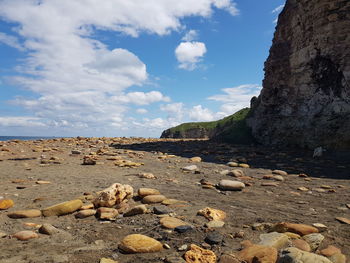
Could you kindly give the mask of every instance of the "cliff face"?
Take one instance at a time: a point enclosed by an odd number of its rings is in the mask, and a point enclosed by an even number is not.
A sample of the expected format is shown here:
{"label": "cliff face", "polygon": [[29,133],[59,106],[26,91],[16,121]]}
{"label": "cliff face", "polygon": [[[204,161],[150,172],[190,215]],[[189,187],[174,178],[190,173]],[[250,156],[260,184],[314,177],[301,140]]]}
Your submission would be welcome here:
{"label": "cliff face", "polygon": [[259,97],[251,100],[252,116],[248,120],[248,124],[252,129],[254,137],[261,143],[273,145],[287,145],[312,148],[319,146],[342,149],[350,149],[350,0],[287,0],[285,7],[280,15],[269,56],[265,64],[265,77],[262,91]]}

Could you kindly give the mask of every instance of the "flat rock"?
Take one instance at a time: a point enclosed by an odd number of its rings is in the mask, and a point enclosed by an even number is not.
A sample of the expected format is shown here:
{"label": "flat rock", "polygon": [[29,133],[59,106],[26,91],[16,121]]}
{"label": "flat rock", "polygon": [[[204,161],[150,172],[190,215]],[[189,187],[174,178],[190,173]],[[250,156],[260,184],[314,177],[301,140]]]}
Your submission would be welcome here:
{"label": "flat rock", "polygon": [[147,195],[149,196],[145,196],[142,200],[142,203],[147,204],[151,204],[164,202],[163,201],[167,198],[163,195]]}
{"label": "flat rock", "polygon": [[262,262],[267,263],[273,263],[277,261],[277,257],[278,253],[276,249],[277,248],[263,246],[259,245],[251,245],[249,244],[242,250],[238,253],[238,258],[247,262],[248,263]]}
{"label": "flat rock", "polygon": [[330,245],[327,248],[323,249],[320,251],[321,255],[328,257],[329,257],[335,254],[340,253],[341,253],[341,250],[338,248],[334,246]]}
{"label": "flat rock", "polygon": [[315,227],[321,232],[325,231],[329,228],[325,225],[320,223],[315,223],[313,224],[311,225]]}
{"label": "flat rock", "polygon": [[317,249],[321,244],[325,237],[321,234],[317,233],[313,233],[313,234],[304,235],[303,238],[310,246],[312,251],[318,250]]}
{"label": "flat rock", "polygon": [[283,176],[287,176],[288,174],[288,173],[282,170],[273,170],[272,173],[275,174]]}
{"label": "flat rock", "polygon": [[27,210],[20,210],[12,212],[7,214],[7,216],[14,219],[23,218],[31,218],[40,217],[42,214],[41,210],[35,209],[31,209]]}
{"label": "flat rock", "polygon": [[7,233],[0,231],[0,238],[3,238],[7,236]]}
{"label": "flat rock", "polygon": [[140,188],[138,191],[138,196],[142,197],[142,198],[149,195],[160,195],[160,193],[157,189],[149,188]]}
{"label": "flat rock", "polygon": [[81,210],[77,213],[75,215],[76,218],[82,219],[87,217],[94,216],[96,214],[96,210],[92,209],[84,209],[86,210]]}
{"label": "flat rock", "polygon": [[202,159],[203,158],[199,157],[195,156],[197,157],[193,157],[189,159],[191,163],[192,162],[197,163],[202,161]]}
{"label": "flat rock", "polygon": [[225,224],[225,222],[218,220],[213,220],[208,222],[204,225],[207,227],[210,228],[220,228],[224,226]]}
{"label": "flat rock", "polygon": [[127,217],[129,216],[133,216],[141,214],[145,214],[147,211],[148,210],[146,205],[140,205],[133,207],[129,210],[126,212],[125,212],[123,216]]}
{"label": "flat rock", "polygon": [[162,201],[162,204],[165,205],[172,205],[181,204],[185,204],[188,202],[184,201],[183,201],[175,199],[166,199]]}
{"label": "flat rock", "polygon": [[118,263],[118,261],[115,261],[111,259],[107,258],[101,258],[99,263]]}
{"label": "flat rock", "polygon": [[187,263],[215,263],[217,262],[217,258],[214,252],[213,251],[204,249],[194,244],[190,244],[190,249],[185,253],[184,257]]}
{"label": "flat rock", "polygon": [[0,210],[6,210],[14,206],[14,201],[10,199],[0,199]]}
{"label": "flat rock", "polygon": [[342,223],[346,224],[350,224],[350,219],[342,217],[336,217],[336,220]]}
{"label": "flat rock", "polygon": [[197,214],[200,215],[204,216],[206,218],[211,221],[213,220],[217,220],[222,221],[226,218],[226,213],[223,211],[218,209],[214,209],[209,207],[206,207],[206,208],[199,210]]}
{"label": "flat rock", "polygon": [[226,164],[230,167],[237,167],[240,165],[238,163],[234,162],[229,162]]}
{"label": "flat rock", "polygon": [[189,224],[177,218],[171,217],[164,217],[160,219],[160,224],[165,228],[171,229],[175,229],[175,228],[180,226],[189,225]]}
{"label": "flat rock", "polygon": [[346,257],[345,255],[340,253],[335,253],[337,254],[334,254],[328,258],[334,263],[346,263]]}
{"label": "flat rock", "polygon": [[190,166],[183,167],[182,170],[185,171],[190,172],[199,170],[197,169],[199,168],[195,165],[188,165]]}
{"label": "flat rock", "polygon": [[221,256],[220,259],[219,263],[240,263],[242,262],[238,259],[237,258],[235,255],[227,254],[225,254]]}
{"label": "flat rock", "polygon": [[287,246],[289,239],[287,235],[275,232],[270,232],[272,233],[262,234],[259,237],[261,241],[257,244],[260,245],[265,246],[272,247],[276,248],[278,250]]}
{"label": "flat rock", "polygon": [[158,252],[162,250],[163,248],[163,244],[158,241],[154,239],[144,235],[138,234],[132,234],[127,236],[123,239],[119,245],[119,249],[126,253],[141,253]]}
{"label": "flat rock", "polygon": [[193,226],[189,225],[182,225],[175,227],[174,230],[179,233],[184,233],[190,231],[192,231],[194,229]]}
{"label": "flat rock", "polygon": [[21,231],[16,233],[12,236],[18,239],[19,240],[24,241],[35,238],[38,238],[39,236],[38,234],[32,231]]}
{"label": "flat rock", "polygon": [[310,252],[311,252],[311,248],[309,244],[304,240],[300,239],[296,239],[291,241],[292,246],[297,248],[303,251]]}
{"label": "flat rock", "polygon": [[99,219],[106,220],[115,220],[115,219],[119,214],[118,210],[113,208],[104,207],[100,207],[99,209],[98,207],[96,214]]}
{"label": "flat rock", "polygon": [[164,261],[166,263],[186,263],[186,262],[180,255],[176,254],[172,254],[167,256],[166,257]]}
{"label": "flat rock", "polygon": [[239,191],[245,188],[245,184],[239,181],[229,180],[227,180],[223,179],[222,181],[221,179],[218,185],[218,186],[220,190],[229,191]]}
{"label": "flat rock", "polygon": [[74,200],[65,202],[46,208],[42,210],[42,214],[46,217],[53,216],[59,216],[68,214],[72,213],[76,211],[80,208],[82,207],[83,203],[81,200],[77,199],[78,200]]}
{"label": "flat rock", "polygon": [[215,231],[213,232],[211,232],[207,234],[205,238],[205,242],[211,245],[218,244],[220,244],[223,240],[223,235]]}
{"label": "flat rock", "polygon": [[331,261],[325,257],[315,254],[303,251],[293,247],[285,249],[280,253],[280,257],[277,263],[328,263],[332,263],[332,261]]}
{"label": "flat rock", "polygon": [[174,212],[173,210],[165,206],[157,206],[153,207],[153,212],[156,214],[160,215],[164,214],[168,214]]}
{"label": "flat rock", "polygon": [[280,232],[278,233],[290,232],[298,234],[302,236],[309,234],[316,233],[320,232],[318,230],[318,229],[312,226],[304,224],[299,224],[284,222],[282,222],[277,224],[273,227],[273,231]]}
{"label": "flat rock", "polygon": [[61,231],[52,225],[47,223],[43,224],[39,229],[39,233],[43,234],[50,235],[56,234],[60,232]]}

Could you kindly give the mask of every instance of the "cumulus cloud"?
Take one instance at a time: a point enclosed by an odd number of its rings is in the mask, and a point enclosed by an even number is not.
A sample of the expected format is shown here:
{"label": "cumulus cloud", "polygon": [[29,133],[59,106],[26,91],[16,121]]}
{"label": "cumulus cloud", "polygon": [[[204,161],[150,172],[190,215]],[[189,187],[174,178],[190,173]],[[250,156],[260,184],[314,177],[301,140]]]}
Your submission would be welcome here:
{"label": "cumulus cloud", "polygon": [[[165,35],[183,28],[182,19],[188,16],[210,17],[216,7],[225,10],[233,15],[237,15],[238,11],[234,2],[230,0],[154,0],[150,1],[134,0],[88,0],[0,0],[0,18],[16,25],[13,31],[18,35],[12,36],[1,33],[0,38],[1,42],[26,52],[27,57],[24,63],[17,67],[20,74],[10,79],[19,85],[35,93],[37,99],[17,98],[12,102],[26,108],[53,125],[76,125],[80,127],[117,126],[127,125],[124,115],[128,112],[129,104],[144,105],[157,102],[166,102],[170,99],[158,91],[144,92],[126,92],[129,87],[142,86],[148,80],[147,67],[136,55],[125,49],[118,48],[111,50],[102,42],[94,38],[94,33],[98,30],[112,31],[136,37],[143,32],[152,34]],[[182,68],[194,68],[206,51],[204,43],[196,42],[184,42],[179,48],[179,59]],[[23,44],[19,43],[18,38],[24,39]]]}
{"label": "cumulus cloud", "polygon": [[184,41],[189,42],[187,41],[192,41],[197,40],[198,36],[198,31],[194,30],[189,30],[182,39]]}
{"label": "cumulus cloud", "polygon": [[47,124],[43,123],[41,119],[36,117],[0,117],[0,126],[3,127],[45,127],[46,125]]}
{"label": "cumulus cloud", "polygon": [[148,110],[143,108],[140,108],[135,111],[140,114],[144,114],[148,113]]}
{"label": "cumulus cloud", "polygon": [[207,51],[205,44],[202,42],[181,42],[177,47],[175,50],[175,54],[177,59],[179,63],[179,68],[187,70],[194,70],[197,66],[197,65],[201,60],[204,55]]}
{"label": "cumulus cloud", "polygon": [[202,105],[198,105],[193,107],[192,107],[189,112],[189,116],[192,121],[213,121],[215,118],[213,112],[206,108],[203,108]]}

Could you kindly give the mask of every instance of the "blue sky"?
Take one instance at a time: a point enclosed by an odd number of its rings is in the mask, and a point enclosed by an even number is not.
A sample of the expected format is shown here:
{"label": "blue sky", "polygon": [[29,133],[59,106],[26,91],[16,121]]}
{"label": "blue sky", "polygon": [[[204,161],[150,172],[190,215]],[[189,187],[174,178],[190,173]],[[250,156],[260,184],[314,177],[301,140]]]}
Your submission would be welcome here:
{"label": "blue sky", "polygon": [[184,122],[195,121],[209,121],[219,119],[249,105],[250,98],[259,94],[263,77],[263,64],[267,57],[278,15],[283,8],[284,0],[106,0],[0,0],[0,135],[93,136],[131,136],[158,137],[164,129]]}

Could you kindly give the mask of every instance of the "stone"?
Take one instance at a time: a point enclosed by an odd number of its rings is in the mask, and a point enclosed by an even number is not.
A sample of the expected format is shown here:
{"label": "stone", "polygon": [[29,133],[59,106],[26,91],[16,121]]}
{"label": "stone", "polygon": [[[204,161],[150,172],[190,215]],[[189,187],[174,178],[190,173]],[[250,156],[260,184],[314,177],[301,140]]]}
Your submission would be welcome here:
{"label": "stone", "polygon": [[129,210],[123,214],[124,217],[133,216],[141,214],[143,214],[147,213],[148,210],[146,205],[139,205],[134,207],[133,207]]}
{"label": "stone", "polygon": [[160,203],[166,199],[167,198],[163,195],[147,195],[149,196],[145,196],[142,200],[142,203],[147,204],[151,204]]}
{"label": "stone", "polygon": [[96,165],[96,160],[94,156],[91,155],[87,155],[83,157],[83,165]]}
{"label": "stone", "polygon": [[41,210],[35,209],[30,209],[28,210],[20,210],[8,213],[7,216],[14,219],[23,218],[31,218],[40,217],[42,214]]}
{"label": "stone", "polygon": [[274,187],[278,187],[279,184],[275,182],[265,182],[260,185],[262,186],[267,186]]}
{"label": "stone", "polygon": [[179,233],[184,233],[190,231],[192,231],[194,229],[193,226],[189,225],[181,225],[176,227],[175,226],[174,231],[175,231]]}
{"label": "stone", "polygon": [[156,214],[160,215],[172,213],[174,212],[173,210],[165,206],[156,206],[154,207],[153,208],[153,212]]}
{"label": "stone", "polygon": [[165,263],[186,263],[186,261],[182,258],[179,256],[181,255],[174,254],[166,256],[166,258],[164,260]]}
{"label": "stone", "polygon": [[226,164],[230,167],[238,167],[239,166],[238,163],[234,162],[229,162]]}
{"label": "stone", "polygon": [[162,250],[163,248],[163,244],[158,241],[154,239],[144,235],[138,234],[132,234],[127,236],[121,241],[121,242],[118,247],[121,250],[125,253],[145,253],[158,252]]}
{"label": "stone", "polygon": [[184,201],[183,201],[175,199],[166,199],[162,201],[162,204],[165,205],[174,205],[181,204],[185,204],[188,202]]}
{"label": "stone", "polygon": [[315,254],[300,250],[294,247],[290,247],[290,248],[285,249],[280,253],[280,257],[277,263],[327,263],[332,263],[330,260],[325,257]]}
{"label": "stone", "polygon": [[77,213],[75,215],[76,218],[82,219],[87,217],[94,216],[96,214],[96,210],[92,209],[87,209],[85,210],[81,210]]}
{"label": "stone", "polygon": [[218,244],[220,244],[223,240],[223,235],[215,231],[213,232],[211,232],[207,234],[205,238],[205,242],[211,245]]}
{"label": "stone", "polygon": [[42,210],[42,214],[46,217],[53,216],[59,216],[69,214],[74,212],[81,208],[83,204],[81,200],[77,199],[78,200],[73,200],[65,202],[46,208]]}
{"label": "stone", "polygon": [[190,244],[190,249],[185,253],[184,257],[187,263],[215,263],[217,262],[217,258],[214,252],[213,251],[204,249],[194,244]]}
{"label": "stone", "polygon": [[213,220],[208,222],[204,225],[208,228],[220,228],[224,226],[225,224],[225,222],[218,220]]}
{"label": "stone", "polygon": [[192,157],[191,159],[190,157],[190,162],[192,162],[197,163],[202,161],[202,158],[200,157]]}
{"label": "stone", "polygon": [[164,217],[160,219],[160,223],[164,228],[173,229],[174,229],[179,226],[189,225],[189,224],[177,218],[173,217]]}
{"label": "stone", "polygon": [[320,253],[320,254],[324,256],[329,257],[335,254],[340,253],[341,253],[341,250],[338,248],[334,246],[330,245],[326,248],[321,250]]}
{"label": "stone", "polygon": [[318,250],[317,249],[321,244],[324,239],[324,237],[323,235],[318,233],[313,233],[315,234],[311,234],[305,235],[303,236],[303,240],[305,240],[310,246],[312,251]]}
{"label": "stone", "polygon": [[99,219],[106,220],[115,220],[116,218],[119,214],[118,210],[113,208],[105,207],[100,207],[99,209],[98,207],[96,214]]}
{"label": "stone", "polygon": [[346,256],[344,254],[338,253],[336,253],[334,254],[328,258],[332,261],[330,262],[337,263],[344,263],[348,262],[346,260]]}
{"label": "stone", "polygon": [[159,195],[161,194],[158,190],[150,188],[140,188],[138,191],[138,196],[143,198],[144,197],[150,195]]}
{"label": "stone", "polygon": [[108,258],[101,258],[99,263],[117,263],[119,262]]}
{"label": "stone", "polygon": [[47,184],[51,184],[51,182],[49,181],[40,180],[36,181],[36,184],[43,185]]}
{"label": "stone", "polygon": [[223,221],[226,217],[226,213],[223,211],[218,209],[214,209],[209,207],[205,207],[207,208],[202,209],[197,212],[197,214],[203,216],[209,220],[210,221],[216,220]]}
{"label": "stone", "polygon": [[299,224],[284,222],[282,222],[275,225],[272,230],[280,233],[289,232],[295,233],[300,235],[303,236],[308,234],[317,233],[319,232],[317,228],[304,224]]}
{"label": "stone", "polygon": [[238,259],[237,258],[235,255],[227,254],[225,254],[221,256],[219,262],[220,263],[240,263],[242,262]]}
{"label": "stone", "polygon": [[257,244],[259,245],[271,247],[277,248],[275,249],[279,250],[287,246],[289,239],[287,235],[275,232],[270,232],[272,233],[262,234],[259,236],[260,240],[261,241]]}
{"label": "stone", "polygon": [[300,239],[296,239],[291,241],[292,246],[297,248],[303,251],[310,252],[311,252],[311,248],[309,244],[304,240]]}
{"label": "stone", "polygon": [[273,178],[274,180],[279,181],[285,181],[284,177],[280,175],[274,175]]}
{"label": "stone", "polygon": [[301,236],[295,233],[288,232],[284,232],[285,236],[286,235],[291,239],[300,239],[301,237]]}
{"label": "stone", "polygon": [[239,177],[237,178],[245,176],[244,172],[242,170],[238,169],[235,169],[231,171],[226,175],[232,175],[230,176]]}
{"label": "stone", "polygon": [[10,199],[1,199],[0,202],[0,210],[6,210],[14,206],[14,201]]}
{"label": "stone", "polygon": [[125,200],[131,199],[133,196],[133,188],[129,185],[125,185],[117,183],[114,183],[109,187],[100,192],[97,197],[93,200],[93,203],[96,208],[99,207],[112,207],[118,204],[119,204]]}
{"label": "stone", "polygon": [[315,227],[320,231],[318,232],[323,232],[327,230],[329,228],[325,225],[320,223],[315,223],[311,225]]}
{"label": "stone", "polygon": [[142,173],[138,174],[139,179],[140,178],[151,179],[156,179],[156,176],[154,174],[150,173]]}
{"label": "stone", "polygon": [[287,176],[288,174],[288,173],[282,170],[273,170],[272,173],[275,174],[283,176]]}
{"label": "stone", "polygon": [[220,190],[229,191],[239,191],[245,188],[245,184],[239,181],[227,180],[223,179],[222,181],[221,179],[218,185],[218,186]]}
{"label": "stone", "polygon": [[250,166],[249,165],[244,163],[241,163],[237,166],[244,168],[250,168]]}
{"label": "stone", "polygon": [[188,172],[197,171],[198,169],[199,168],[195,165],[191,165],[189,166],[183,167],[182,170]]}
{"label": "stone", "polygon": [[243,260],[248,263],[253,263],[257,262],[264,263],[274,263],[277,261],[277,257],[278,253],[276,249],[277,248],[263,246],[259,245],[247,244],[245,248],[238,253],[238,259]]}
{"label": "stone", "polygon": [[25,241],[30,240],[28,239],[38,238],[39,236],[38,234],[32,231],[22,231],[18,232],[14,234],[13,233],[13,237],[17,238],[18,240]]}
{"label": "stone", "polygon": [[336,217],[336,220],[344,224],[350,224],[350,219],[342,217]]}
{"label": "stone", "polygon": [[78,210],[83,210],[94,209],[94,205],[92,204],[86,204],[88,205],[84,205]]}
{"label": "stone", "polygon": [[52,235],[56,234],[60,232],[61,231],[52,225],[47,223],[43,224],[39,229],[39,233],[48,235]]}

